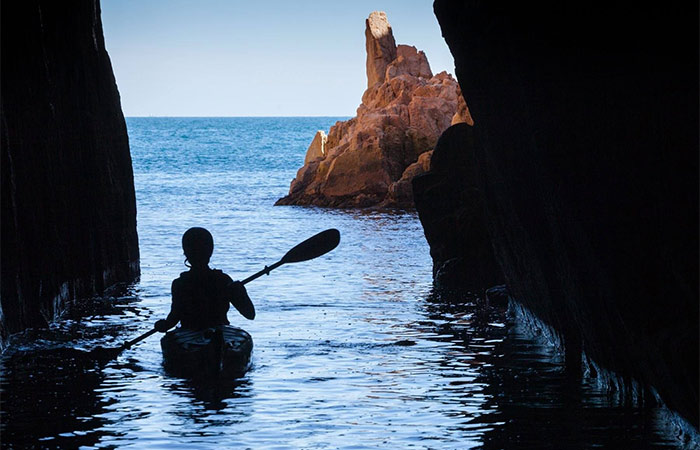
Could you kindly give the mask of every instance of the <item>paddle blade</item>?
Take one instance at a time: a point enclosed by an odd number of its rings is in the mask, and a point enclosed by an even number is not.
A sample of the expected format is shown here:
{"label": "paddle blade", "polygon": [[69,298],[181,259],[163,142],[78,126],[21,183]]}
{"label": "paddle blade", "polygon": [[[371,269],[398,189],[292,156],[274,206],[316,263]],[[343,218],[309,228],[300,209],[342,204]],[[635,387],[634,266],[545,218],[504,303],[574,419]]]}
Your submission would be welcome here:
{"label": "paddle blade", "polygon": [[328,229],[313,236],[297,245],[286,253],[281,260],[282,263],[292,263],[310,260],[325,254],[336,248],[340,241],[340,232],[336,229]]}

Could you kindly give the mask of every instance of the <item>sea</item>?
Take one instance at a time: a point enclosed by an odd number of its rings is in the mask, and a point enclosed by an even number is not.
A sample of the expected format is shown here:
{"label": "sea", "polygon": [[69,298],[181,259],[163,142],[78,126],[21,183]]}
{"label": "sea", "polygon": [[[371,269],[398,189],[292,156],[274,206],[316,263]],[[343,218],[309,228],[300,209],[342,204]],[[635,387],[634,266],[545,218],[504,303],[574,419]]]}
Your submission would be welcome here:
{"label": "sea", "polygon": [[[10,348],[0,357],[0,441],[2,448],[273,449],[490,449],[677,448],[679,442],[657,406],[622,398],[603,385],[589,380],[571,384],[563,375],[563,360],[557,348],[517,320],[506,309],[487,305],[478,294],[439,292],[433,289],[430,251],[415,211],[336,209],[273,205],[287,190],[317,129],[327,131],[340,117],[166,118],[127,117],[137,199],[141,278],[137,283],[111,288],[105,295],[71,306],[50,329],[34,329],[13,337]],[[108,362],[88,357],[96,346],[113,347],[145,332],[169,312],[171,281],[186,269],[180,241],[183,232],[194,225],[210,229],[216,243],[211,265],[240,280],[279,260],[291,247],[320,231],[335,227],[342,235],[337,249],[317,259],[283,266],[246,285],[258,315],[250,322],[231,309],[228,319],[254,336],[253,367],[240,379],[208,382],[188,380],[164,371],[159,335],[152,336]]]}

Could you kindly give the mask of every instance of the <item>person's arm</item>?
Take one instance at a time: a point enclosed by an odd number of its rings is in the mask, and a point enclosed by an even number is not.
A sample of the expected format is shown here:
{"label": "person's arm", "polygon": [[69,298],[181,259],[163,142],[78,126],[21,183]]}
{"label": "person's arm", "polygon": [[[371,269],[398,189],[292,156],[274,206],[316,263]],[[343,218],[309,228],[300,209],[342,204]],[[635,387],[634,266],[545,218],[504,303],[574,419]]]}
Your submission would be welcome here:
{"label": "person's arm", "polygon": [[249,320],[253,320],[256,314],[254,306],[247,293],[245,286],[239,281],[232,281],[229,277],[229,282],[226,287],[227,289],[227,297],[229,301],[238,311],[242,315]]}
{"label": "person's arm", "polygon": [[160,332],[165,332],[176,325],[180,320],[181,316],[182,302],[181,295],[182,295],[180,287],[176,280],[174,280],[171,287],[172,297],[172,301],[171,310],[166,319],[162,319],[157,321],[154,326],[155,329]]}

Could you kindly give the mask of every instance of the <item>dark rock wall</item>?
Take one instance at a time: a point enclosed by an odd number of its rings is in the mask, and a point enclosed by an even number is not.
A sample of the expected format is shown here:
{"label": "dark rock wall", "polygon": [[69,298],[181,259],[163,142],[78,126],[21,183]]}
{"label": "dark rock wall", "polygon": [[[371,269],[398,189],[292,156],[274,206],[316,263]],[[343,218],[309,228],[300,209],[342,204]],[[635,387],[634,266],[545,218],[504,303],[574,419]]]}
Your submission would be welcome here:
{"label": "dark rock wall", "polygon": [[454,288],[480,292],[485,288],[504,283],[501,270],[495,258],[486,226],[483,199],[476,177],[473,142],[473,127],[464,122],[449,127],[440,137],[432,156],[429,171],[412,179],[414,203],[423,227],[433,261],[433,275],[436,287],[449,289]]}
{"label": "dark rock wall", "polygon": [[118,92],[103,37],[99,1],[77,1],[23,0],[2,2],[1,33],[2,92],[0,113],[2,160],[1,270],[2,336],[33,326],[39,326],[55,318],[66,301],[91,295],[116,282],[133,280],[140,274],[133,175],[127,134]]}
{"label": "dark rock wall", "polygon": [[444,36],[455,58],[457,76],[474,120],[475,171],[484,199],[488,232],[512,295],[561,333],[568,349],[581,349],[603,367],[655,387],[666,404],[698,427],[698,121],[698,2],[665,3],[657,2],[625,6],[612,2],[528,2],[436,0],[434,7]]}

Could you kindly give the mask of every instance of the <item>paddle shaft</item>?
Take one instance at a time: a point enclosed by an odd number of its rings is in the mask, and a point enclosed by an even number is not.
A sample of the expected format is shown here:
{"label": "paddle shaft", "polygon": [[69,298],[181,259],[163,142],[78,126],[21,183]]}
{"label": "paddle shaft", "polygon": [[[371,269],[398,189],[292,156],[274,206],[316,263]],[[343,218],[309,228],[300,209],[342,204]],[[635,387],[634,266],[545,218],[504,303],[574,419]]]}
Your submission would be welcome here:
{"label": "paddle shaft", "polygon": [[120,350],[128,349],[129,348],[135,344],[143,340],[156,333],[158,331],[154,328],[139,336],[138,337],[126,342],[120,347]]}
{"label": "paddle shaft", "polygon": [[281,260],[277,262],[270,266],[265,266],[265,268],[254,274],[241,281],[242,284],[245,284],[258,278],[262,276],[263,275],[269,275],[270,272],[285,263]]}

